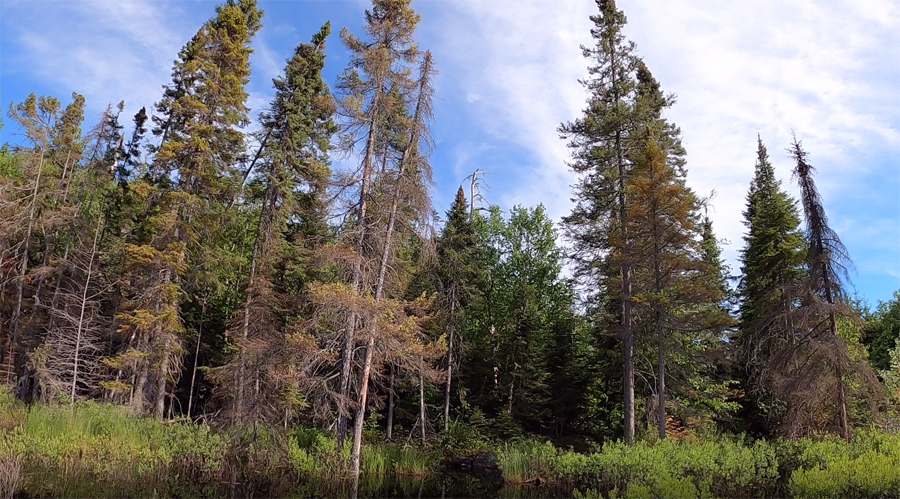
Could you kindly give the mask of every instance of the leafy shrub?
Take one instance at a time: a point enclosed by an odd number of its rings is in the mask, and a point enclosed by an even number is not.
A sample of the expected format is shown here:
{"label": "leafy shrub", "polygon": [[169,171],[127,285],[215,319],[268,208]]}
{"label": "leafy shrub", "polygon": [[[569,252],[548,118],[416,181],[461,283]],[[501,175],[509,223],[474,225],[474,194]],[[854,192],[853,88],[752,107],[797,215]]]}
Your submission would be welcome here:
{"label": "leafy shrub", "polygon": [[789,490],[792,496],[804,498],[809,497],[870,497],[893,498],[900,497],[900,436],[874,430],[863,430],[848,444],[833,437],[822,441],[803,440],[784,444],[786,448],[793,450],[795,467],[790,473]]}
{"label": "leafy shrub", "polygon": [[565,452],[558,460],[557,469],[561,480],[602,491],[624,491],[625,497],[640,497],[646,492],[649,496],[678,497],[757,495],[774,492],[778,477],[777,459],[773,448],[760,441],[749,447],[738,441],[728,441],[691,443],[666,440],[652,445],[642,442],[630,446],[620,442],[608,443],[598,452],[586,455]]}

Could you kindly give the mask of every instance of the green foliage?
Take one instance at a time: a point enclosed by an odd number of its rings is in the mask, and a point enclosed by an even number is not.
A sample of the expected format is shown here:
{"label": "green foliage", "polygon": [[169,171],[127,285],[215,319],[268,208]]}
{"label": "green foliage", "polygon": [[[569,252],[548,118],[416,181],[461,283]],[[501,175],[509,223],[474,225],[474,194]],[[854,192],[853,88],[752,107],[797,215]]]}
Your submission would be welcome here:
{"label": "green foliage", "polygon": [[557,468],[561,478],[581,486],[605,491],[624,490],[627,496],[640,496],[648,492],[651,497],[710,497],[726,497],[767,494],[774,491],[779,477],[774,447],[763,442],[747,445],[739,441],[724,440],[717,442],[681,443],[666,439],[651,446],[642,441],[630,447],[621,442],[605,444],[599,452],[585,455],[570,453],[562,454]]}
{"label": "green foliage", "polygon": [[[199,425],[177,422],[165,425],[153,420],[137,417],[120,407],[90,402],[66,406],[34,406],[18,426],[0,433],[0,458],[19,456],[26,471],[22,489],[29,494],[81,495],[77,491],[85,482],[96,481],[121,494],[132,494],[153,483],[175,487],[186,481],[210,485],[217,480],[225,462],[228,446],[224,438]],[[5,420],[11,408],[3,401],[0,411]]]}
{"label": "green foliage", "polygon": [[749,188],[743,222],[748,229],[740,255],[742,279],[737,290],[740,316],[739,329],[734,339],[735,353],[739,366],[743,366],[739,373],[746,396],[742,402],[745,408],[745,415],[753,415],[748,422],[749,428],[773,431],[780,422],[780,414],[766,413],[768,408],[781,407],[783,401],[773,401],[770,386],[764,378],[776,353],[788,345],[794,332],[787,327],[785,318],[793,309],[799,283],[804,273],[805,241],[799,227],[800,221],[795,201],[783,190],[768,156],[767,150],[760,137],[758,141],[757,158],[754,177]]}
{"label": "green foliage", "polygon": [[864,342],[868,349],[869,355],[869,361],[872,367],[877,370],[884,370],[889,368],[891,363],[891,352],[895,347],[895,342],[900,336],[900,291],[896,291],[892,299],[885,302],[880,302],[875,310],[867,320],[864,330]]}
{"label": "green foliage", "polygon": [[[336,479],[335,472],[343,470],[349,457],[349,448],[345,448],[342,457],[335,456],[336,443],[334,437],[314,429],[298,428],[289,436],[287,444],[287,455],[295,473],[304,479],[325,481]],[[417,447],[407,445],[385,444],[368,444],[363,447],[362,462],[362,471],[365,477],[390,477],[394,476],[417,477],[424,477],[436,471],[439,455],[434,452],[427,452]]]}
{"label": "green foliage", "polygon": [[895,341],[895,346],[890,352],[890,365],[888,369],[881,371],[881,375],[884,381],[885,387],[887,388],[889,396],[892,399],[895,418],[900,412],[900,336]]}
{"label": "green foliage", "polygon": [[516,436],[524,427],[536,432],[565,431],[577,424],[585,404],[583,393],[576,387],[587,380],[586,333],[574,311],[574,293],[569,282],[561,278],[562,252],[556,245],[557,232],[542,205],[532,209],[516,206],[505,220],[498,207],[493,207],[487,217],[475,215],[473,221],[478,247],[472,258],[482,274],[477,278],[479,300],[465,310],[464,336],[467,348],[461,366],[461,388],[465,394],[465,403],[475,405],[490,422],[491,429],[497,436]]}
{"label": "green foliage", "polygon": [[863,430],[847,445],[834,438],[818,442],[803,441],[784,444],[792,448],[795,468],[790,475],[789,491],[793,497],[805,498],[818,497],[845,497],[849,498],[880,497],[885,498],[900,497],[900,435],[889,434],[874,430]]}

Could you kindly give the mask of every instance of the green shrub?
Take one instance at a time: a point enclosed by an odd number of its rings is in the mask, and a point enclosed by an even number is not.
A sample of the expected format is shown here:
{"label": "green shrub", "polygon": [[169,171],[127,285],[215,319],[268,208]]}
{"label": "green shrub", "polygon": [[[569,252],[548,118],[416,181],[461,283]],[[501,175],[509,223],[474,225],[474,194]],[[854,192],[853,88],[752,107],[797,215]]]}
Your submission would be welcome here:
{"label": "green shrub", "polygon": [[729,496],[773,493],[777,485],[778,475],[777,461],[773,447],[761,442],[748,446],[739,441],[729,441],[689,443],[665,440],[652,445],[642,441],[630,446],[620,442],[605,444],[599,452],[583,455],[568,452],[561,455],[557,464],[558,477],[566,482],[607,492],[624,491],[626,497],[640,496],[647,491],[652,496]]}
{"label": "green shrub", "polygon": [[785,448],[795,452],[794,462],[797,466],[790,473],[789,490],[792,496],[801,498],[814,497],[869,497],[892,498],[900,497],[900,436],[874,430],[861,430],[849,444],[832,437],[822,441],[803,440],[784,444]]}

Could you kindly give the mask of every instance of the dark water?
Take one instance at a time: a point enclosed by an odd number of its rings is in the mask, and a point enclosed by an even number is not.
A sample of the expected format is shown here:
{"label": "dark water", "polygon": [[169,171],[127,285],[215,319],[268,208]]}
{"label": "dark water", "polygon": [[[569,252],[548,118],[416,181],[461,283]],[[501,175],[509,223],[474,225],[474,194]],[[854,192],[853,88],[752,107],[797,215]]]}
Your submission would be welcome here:
{"label": "dark water", "polygon": [[383,480],[362,477],[355,495],[352,483],[308,484],[295,490],[295,497],[323,498],[331,497],[400,499],[399,498],[501,498],[540,499],[571,496],[571,491],[559,488],[541,487],[526,485],[515,486],[507,484],[486,482],[465,474],[450,473],[422,478],[395,478]]}
{"label": "dark water", "polygon": [[571,490],[526,485],[520,486],[487,482],[463,473],[447,473],[418,478],[410,477],[361,477],[355,491],[353,482],[330,479],[316,479],[297,482],[293,479],[285,479],[279,482],[253,483],[245,482],[219,483],[199,483],[174,477],[152,483],[127,483],[82,479],[75,482],[64,483],[35,480],[15,497],[25,498],[88,497],[108,498],[119,497],[215,497],[243,499],[273,497],[296,498],[380,498],[387,499],[410,498],[491,498],[542,499],[571,496]]}

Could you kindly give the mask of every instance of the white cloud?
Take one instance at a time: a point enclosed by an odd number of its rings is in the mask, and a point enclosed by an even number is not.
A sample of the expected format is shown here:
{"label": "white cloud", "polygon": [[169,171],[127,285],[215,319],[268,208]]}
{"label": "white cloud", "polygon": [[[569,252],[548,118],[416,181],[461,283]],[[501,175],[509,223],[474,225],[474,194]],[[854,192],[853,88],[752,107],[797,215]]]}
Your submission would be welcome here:
{"label": "white cloud", "polygon": [[[817,180],[830,212],[851,224],[876,222],[887,231],[880,234],[894,243],[900,238],[899,198],[882,195],[882,204],[866,208],[839,206],[845,192],[883,189],[878,177],[898,168],[900,149],[900,27],[898,6],[890,0],[816,2],[811,0],[766,0],[755,2],[669,0],[665,2],[619,1],[629,20],[626,32],[667,92],[676,92],[680,98],[667,116],[681,127],[688,153],[689,183],[701,196],[716,191],[712,216],[718,234],[732,242],[725,252],[733,267],[742,239],[741,211],[754,164],[757,132],[761,134],[785,186],[794,194],[786,152],[794,129],[812,155],[819,172]],[[555,217],[568,213],[572,177],[564,165],[569,153],[555,131],[559,123],[578,117],[587,94],[575,81],[585,74],[586,61],[581,57],[578,44],[591,44],[588,16],[597,12],[594,2],[578,1],[466,1],[441,3],[444,28],[439,54],[443,72],[453,74],[482,97],[473,111],[485,131],[526,151],[531,160],[519,170],[503,172],[520,177],[503,186],[503,203],[544,201]],[[867,241],[849,230],[844,240],[852,250],[868,251]],[[890,160],[874,161],[875,155]]]}
{"label": "white cloud", "polygon": [[[718,234],[732,242],[724,254],[733,262],[742,241],[741,213],[755,158],[756,134],[761,133],[783,182],[793,193],[789,161],[784,151],[794,129],[812,155],[829,215],[842,226],[844,239],[853,254],[872,252],[872,263],[858,262],[861,271],[888,275],[900,267],[900,174],[900,8],[895,0],[762,0],[755,2],[668,0],[619,0],[630,21],[626,31],[665,90],[680,97],[667,116],[681,127],[688,153],[689,183],[701,196],[716,190],[712,215]],[[448,201],[456,185],[476,168],[491,171],[489,200],[506,205],[543,203],[555,219],[569,212],[573,177],[565,164],[570,154],[555,130],[560,123],[579,117],[587,95],[577,80],[585,76],[587,63],[578,46],[591,43],[589,15],[597,13],[595,4],[586,0],[460,0],[427,2],[418,0],[415,5],[424,14],[419,35],[434,52],[438,66],[436,126],[444,169],[455,178],[437,196]],[[74,2],[25,2],[4,0],[4,79],[24,75],[47,84],[59,97],[76,90],[88,98],[89,121],[109,103],[125,99],[129,114],[158,100],[179,49],[212,12],[213,3],[85,0]],[[269,18],[274,30],[260,33],[254,44],[254,79],[249,102],[256,112],[269,101],[271,77],[278,73],[293,47],[275,45],[290,29],[280,20]],[[346,11],[368,8],[368,0],[317,3]],[[331,65],[341,60],[339,48],[329,59]],[[879,227],[873,234],[858,227]],[[362,17],[350,27],[356,32]]]}
{"label": "white cloud", "polygon": [[18,65],[48,84],[85,95],[88,105],[88,123],[109,104],[125,99],[128,111],[132,113],[142,106],[150,106],[161,94],[161,85],[168,81],[171,65],[179,48],[192,33],[190,27],[183,25],[184,17],[178,3],[142,1],[137,0],[116,2],[87,0],[76,2],[53,2],[49,9],[46,2],[17,3],[10,6],[7,15],[16,15],[23,21],[16,26],[17,50],[12,55],[7,51],[7,62]]}

